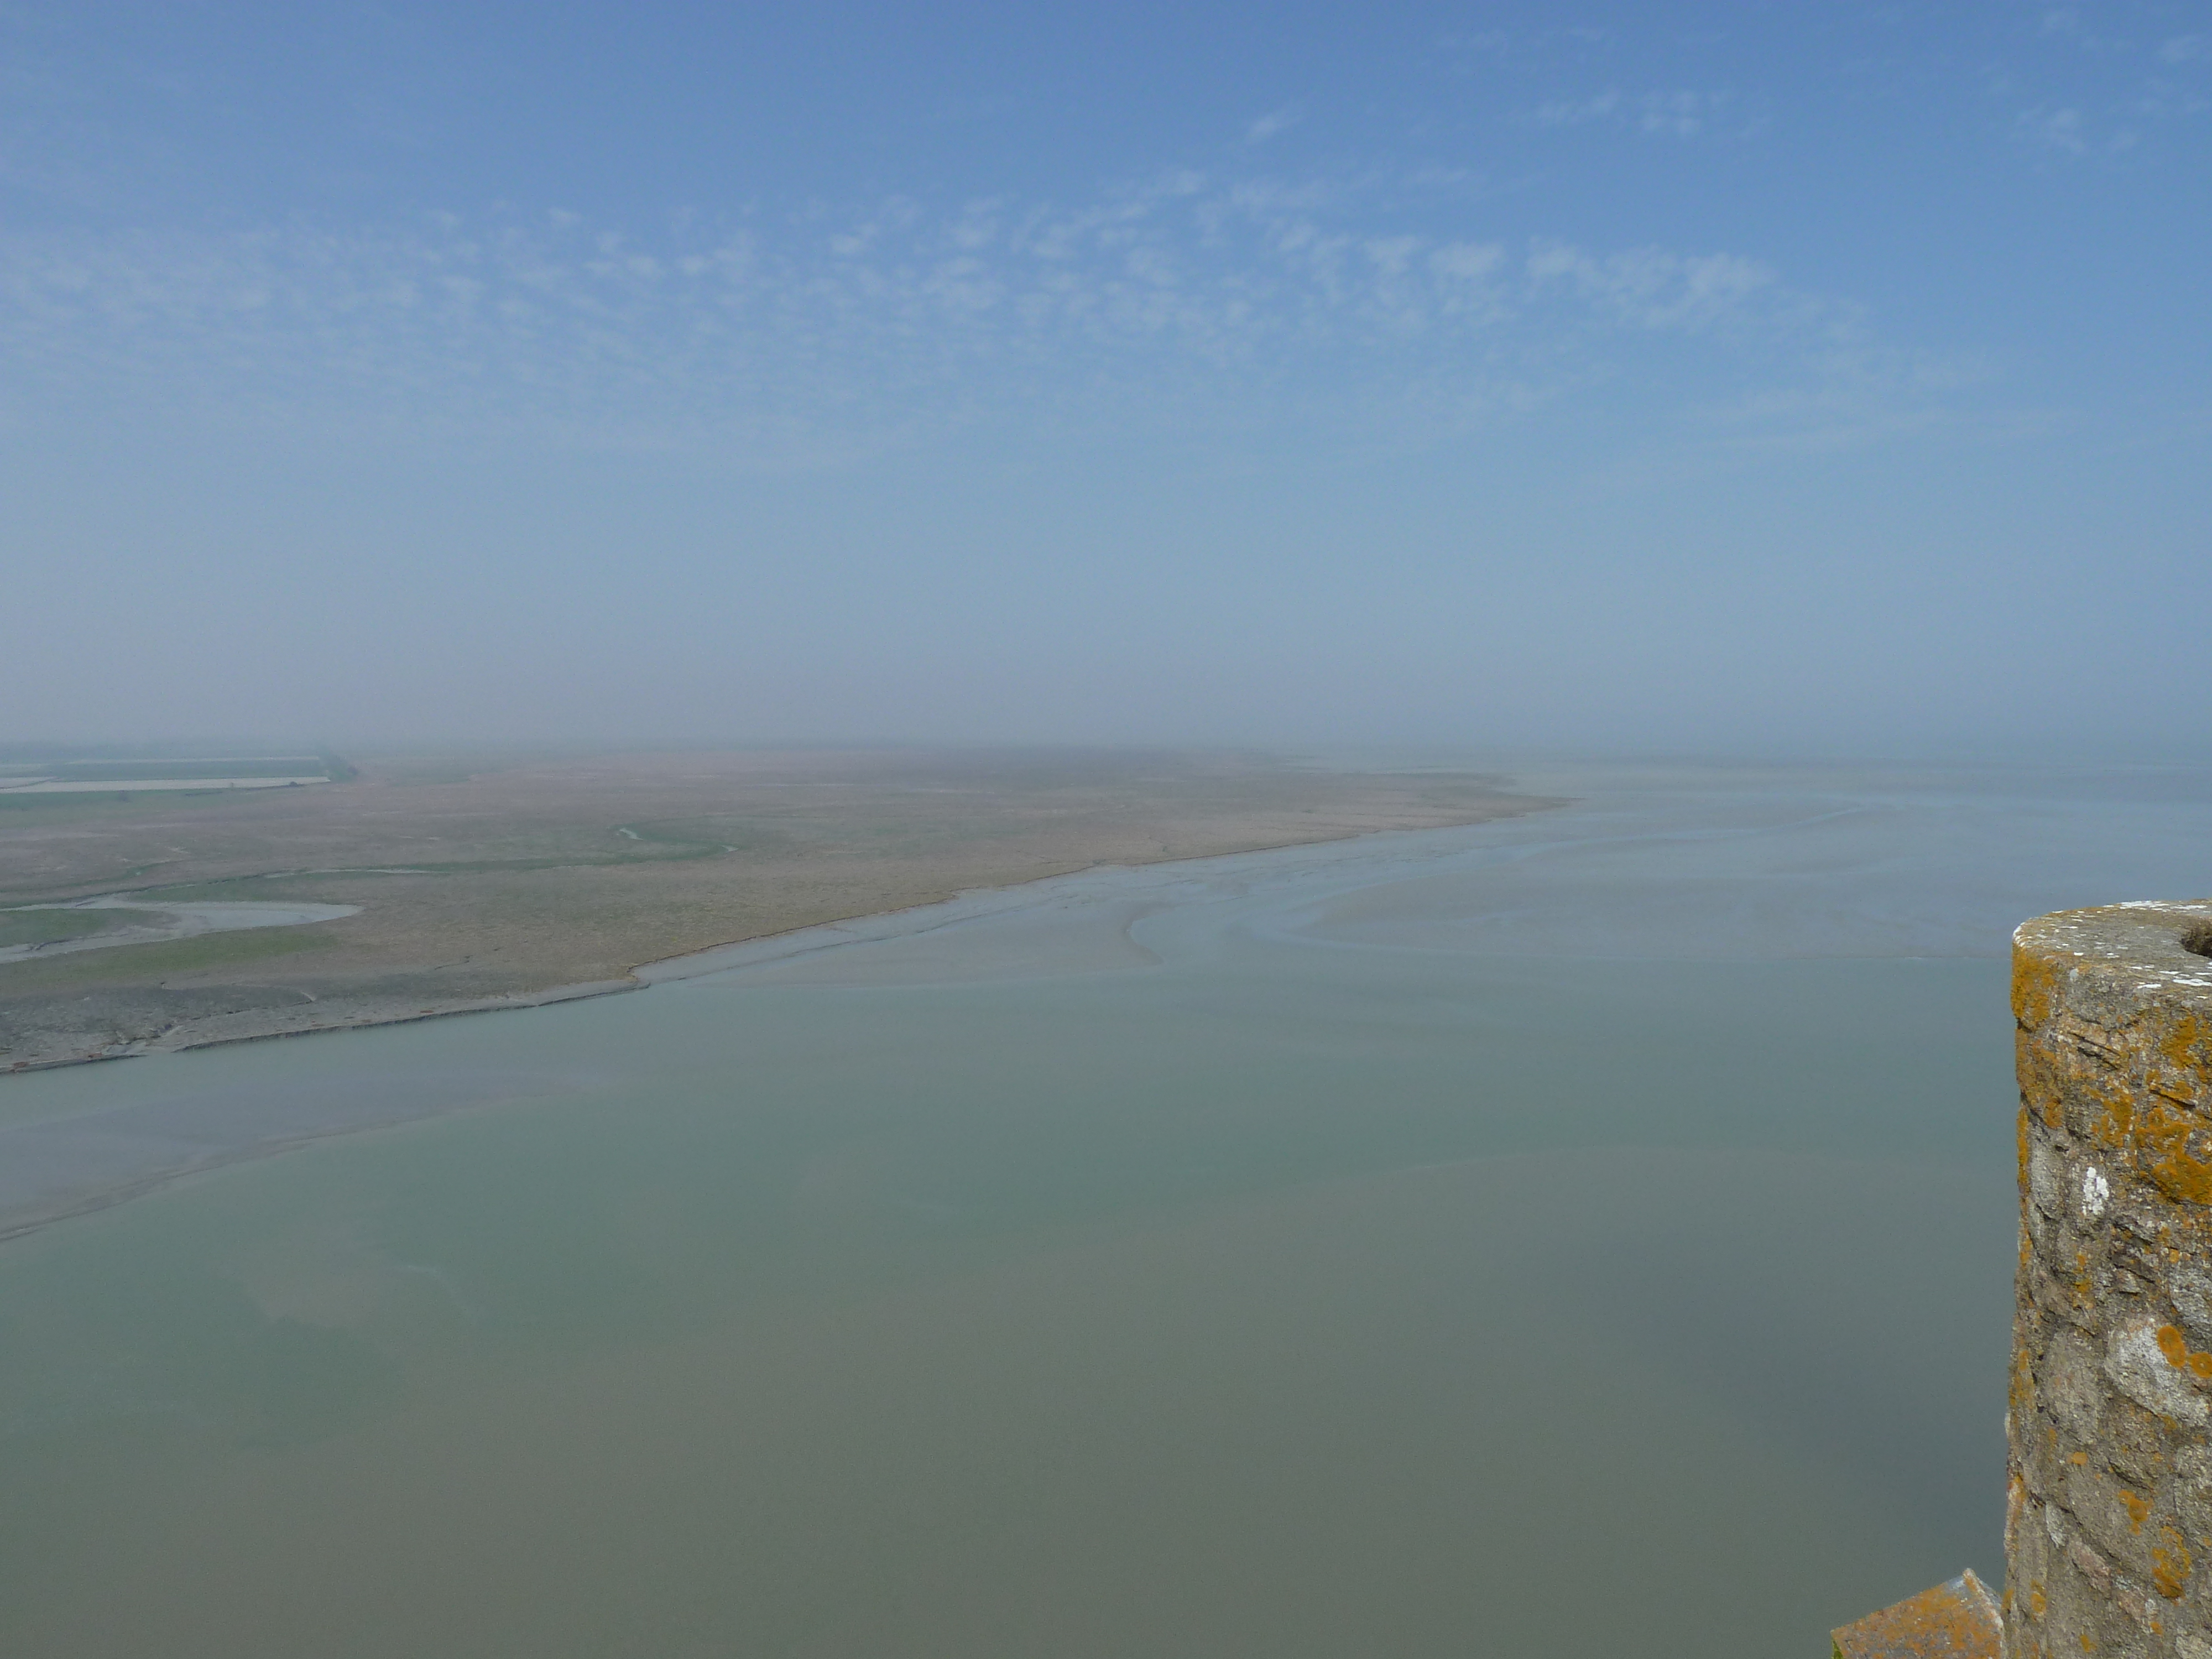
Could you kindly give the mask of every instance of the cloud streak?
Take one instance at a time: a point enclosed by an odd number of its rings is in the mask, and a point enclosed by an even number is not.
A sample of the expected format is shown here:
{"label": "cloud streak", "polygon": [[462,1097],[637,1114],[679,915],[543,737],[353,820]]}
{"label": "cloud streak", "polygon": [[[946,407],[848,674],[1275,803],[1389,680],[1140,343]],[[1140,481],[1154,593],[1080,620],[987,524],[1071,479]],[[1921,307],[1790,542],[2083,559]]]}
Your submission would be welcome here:
{"label": "cloud streak", "polygon": [[1630,97],[1613,87],[1585,97],[1548,100],[1537,106],[1526,118],[1530,125],[1541,128],[1566,128],[1598,123],[1635,129],[1647,134],[1688,139],[1714,131],[1734,100],[1729,93],[1688,90],[1652,91]]}
{"label": "cloud streak", "polygon": [[1452,388],[1462,408],[1523,408],[1613,375],[1655,337],[1790,385],[1860,325],[1849,307],[1794,290],[1769,266],[1740,255],[1413,231],[1376,185],[1226,178],[1176,170],[1073,206],[991,198],[945,205],[895,197],[867,207],[667,225],[651,234],[592,224],[567,210],[472,220],[448,215],[374,234],[298,227],[235,236],[17,235],[0,240],[0,352],[25,403],[160,412],[377,416],[451,427],[542,428],[637,439],[708,434],[761,445],[798,433],[880,435],[1013,415],[1226,404],[1370,409],[1394,392]]}

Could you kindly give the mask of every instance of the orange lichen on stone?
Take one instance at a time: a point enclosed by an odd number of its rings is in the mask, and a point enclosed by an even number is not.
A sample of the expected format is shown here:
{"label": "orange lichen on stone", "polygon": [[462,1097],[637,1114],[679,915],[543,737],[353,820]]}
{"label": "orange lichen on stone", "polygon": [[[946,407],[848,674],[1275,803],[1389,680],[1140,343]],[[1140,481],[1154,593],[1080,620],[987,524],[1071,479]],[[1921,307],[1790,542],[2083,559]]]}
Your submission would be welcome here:
{"label": "orange lichen on stone", "polygon": [[2074,1079],[2080,1092],[2095,1103],[2100,1109],[2089,1126],[2089,1139],[2115,1152],[2128,1148],[2134,1127],[2136,1103],[2124,1079],[2107,1075],[2084,1074]]}
{"label": "orange lichen on stone", "polygon": [[2122,1487],[2118,1493],[2118,1500],[2129,1515],[2131,1531],[2139,1533],[2152,1508],[2149,1500],[2130,1490]]}
{"label": "orange lichen on stone", "polygon": [[2185,1335],[2177,1326],[2166,1325],[2159,1328],[2155,1337],[2160,1352],[2170,1364],[2186,1372],[2199,1380],[2212,1380],[2212,1352],[2189,1350]]}
{"label": "orange lichen on stone", "polygon": [[2047,1128],[2057,1130],[2063,1123],[2063,1108],[2057,1085],[2047,1061],[2031,1034],[2021,1032],[2016,1038],[2016,1070],[2023,1111],[2030,1113]]}
{"label": "orange lichen on stone", "polygon": [[2212,1127],[2195,1114],[2179,1110],[2160,1098],[2142,1113],[2135,1136],[2147,1159],[2148,1172],[2156,1184],[2169,1195],[2193,1204],[2212,1205]]}
{"label": "orange lichen on stone", "polygon": [[2194,1013],[2185,1012],[2174,1019],[2155,1044],[2159,1057],[2164,1063],[2165,1075],[2156,1079],[2186,1099],[2199,1099],[2208,1059],[2204,1025]]}
{"label": "orange lichen on stone", "polygon": [[2020,1081],[2024,1109],[2032,1110],[2048,1129],[2057,1130],[2063,1126],[2063,1106],[2047,1062],[2031,1032],[2023,1030],[2016,1035],[2016,1074]]}
{"label": "orange lichen on stone", "polygon": [[2023,948],[2015,948],[2012,986],[2012,1010],[2021,1026],[2033,1029],[2048,1022],[2055,1001],[2059,968],[2057,952],[2034,952]]}
{"label": "orange lichen on stone", "polygon": [[2171,1601],[2181,1599],[2193,1561],[2179,1531],[2170,1526],[2162,1528],[2163,1545],[2152,1547],[2153,1585],[2162,1597]]}
{"label": "orange lichen on stone", "polygon": [[2001,1625],[1995,1601],[1979,1579],[1970,1571],[1832,1632],[1833,1659],[1998,1659]]}

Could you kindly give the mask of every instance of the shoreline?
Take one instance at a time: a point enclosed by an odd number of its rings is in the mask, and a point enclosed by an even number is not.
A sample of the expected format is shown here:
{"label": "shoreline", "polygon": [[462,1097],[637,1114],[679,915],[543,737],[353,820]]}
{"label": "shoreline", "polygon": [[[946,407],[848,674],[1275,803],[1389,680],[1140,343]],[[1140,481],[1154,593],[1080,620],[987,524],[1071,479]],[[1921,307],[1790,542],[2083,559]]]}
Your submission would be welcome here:
{"label": "shoreline", "polygon": [[[146,1039],[53,1059],[18,1060],[0,1067],[0,1078],[167,1054],[419,1023],[428,1020],[539,1007],[647,990],[654,987],[871,937],[892,937],[896,928],[880,934],[853,933],[854,929],[945,907],[974,905],[981,915],[988,901],[1103,871],[1152,869],[1308,848],[1342,847],[1388,836],[1425,835],[1555,811],[1574,804],[1567,799],[1534,795],[1517,798],[1510,810],[1490,811],[1444,824],[1372,830],[1309,840],[1278,840],[1232,849],[1179,857],[1107,860],[1007,883],[977,886],[886,909],[874,909],[720,942],[634,963],[621,978],[575,981],[534,990],[380,1009],[324,999],[309,1005],[317,1013],[303,1018],[300,1008],[258,1010],[180,1024]],[[824,938],[819,946],[776,950],[775,945],[817,934],[844,934],[842,939]],[[234,1028],[213,1033],[193,1031],[220,1020],[235,1022]],[[746,962],[702,960],[747,952]]]}
{"label": "shoreline", "polygon": [[[441,1117],[472,1107],[568,1092],[576,1081],[556,1074],[501,1071],[426,1077],[404,1091],[347,1078],[326,1079],[304,1112],[292,1087],[198,1091],[0,1125],[0,1247],[55,1224],[116,1206],[185,1180],[324,1141]],[[1380,830],[1177,859],[1109,862],[710,946],[638,964],[629,977],[547,988],[541,992],[268,1030],[241,1032],[11,1068],[24,1073],[244,1043],[353,1030],[623,994],[857,944],[890,941],[1052,902],[1054,887],[1090,878],[1325,849],[1441,835],[1562,808],[1574,803],[1548,799],[1535,807],[1450,824]]]}

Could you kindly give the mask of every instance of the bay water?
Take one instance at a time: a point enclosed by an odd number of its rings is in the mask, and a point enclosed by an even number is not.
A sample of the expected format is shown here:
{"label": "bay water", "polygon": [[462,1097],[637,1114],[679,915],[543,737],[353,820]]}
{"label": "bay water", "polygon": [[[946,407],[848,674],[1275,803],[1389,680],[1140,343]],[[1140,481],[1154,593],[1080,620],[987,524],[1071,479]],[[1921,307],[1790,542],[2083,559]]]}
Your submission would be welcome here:
{"label": "bay water", "polygon": [[1137,870],[1107,870],[709,955],[641,993],[536,1010],[208,1050],[0,1079],[0,1225],[10,1163],[139,1194],[0,1242],[0,1652],[68,1658],[1094,1656],[1817,1655],[1829,1627],[1971,1566],[1997,1582],[2014,1208],[2006,938],[2025,915],[2072,904],[2212,892],[2212,774],[2185,769],[1525,767],[1516,786],[1576,804],[1507,822]]}

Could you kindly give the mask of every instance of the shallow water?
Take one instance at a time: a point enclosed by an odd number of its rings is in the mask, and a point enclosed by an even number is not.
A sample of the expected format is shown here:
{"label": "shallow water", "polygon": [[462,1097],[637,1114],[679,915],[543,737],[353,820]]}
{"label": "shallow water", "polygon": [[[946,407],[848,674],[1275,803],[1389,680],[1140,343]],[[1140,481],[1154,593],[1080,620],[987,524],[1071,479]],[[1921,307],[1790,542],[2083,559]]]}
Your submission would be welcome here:
{"label": "shallow water", "polygon": [[1348,1655],[1818,1652],[1826,1627],[1970,1565],[1996,1577],[2013,1223],[2005,933],[2022,915],[2065,904],[2212,890],[2203,775],[1615,771],[1522,776],[1583,805],[1521,821],[1062,881],[691,961],[692,977],[602,1001],[41,1073],[0,1087],[0,1209],[11,1167],[99,1182],[98,1159],[239,1156],[323,1132],[337,1137],[190,1179],[0,1244],[0,1650],[49,1655]]}

